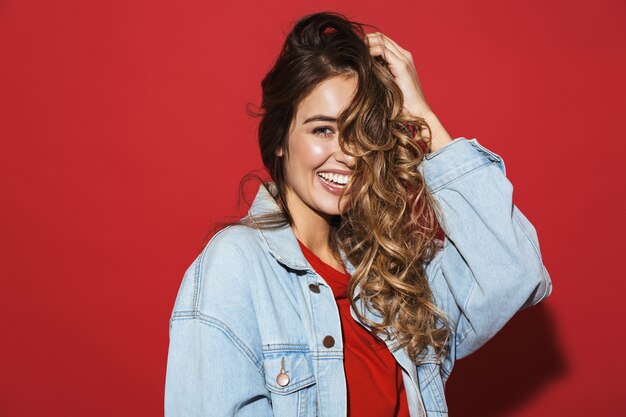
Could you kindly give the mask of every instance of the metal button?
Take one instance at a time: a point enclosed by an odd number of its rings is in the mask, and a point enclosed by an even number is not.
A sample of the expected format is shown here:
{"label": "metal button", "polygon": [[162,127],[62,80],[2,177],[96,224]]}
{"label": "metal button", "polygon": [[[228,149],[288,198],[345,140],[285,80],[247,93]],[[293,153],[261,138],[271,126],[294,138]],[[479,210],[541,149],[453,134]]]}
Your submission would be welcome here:
{"label": "metal button", "polygon": [[287,385],[289,383],[290,379],[288,375],[286,373],[284,367],[284,356],[281,360],[281,368],[280,372],[276,378],[276,380],[279,386],[283,387]]}
{"label": "metal button", "polygon": [[323,342],[324,347],[329,348],[333,347],[335,345],[335,341],[333,337],[329,335],[324,337]]}
{"label": "metal button", "polygon": [[278,385],[282,387],[287,386],[290,380],[289,377],[286,373],[282,372],[280,373],[279,373],[276,379]]}
{"label": "metal button", "polygon": [[316,293],[320,293],[320,288],[318,284],[310,284],[309,287],[312,292]]}

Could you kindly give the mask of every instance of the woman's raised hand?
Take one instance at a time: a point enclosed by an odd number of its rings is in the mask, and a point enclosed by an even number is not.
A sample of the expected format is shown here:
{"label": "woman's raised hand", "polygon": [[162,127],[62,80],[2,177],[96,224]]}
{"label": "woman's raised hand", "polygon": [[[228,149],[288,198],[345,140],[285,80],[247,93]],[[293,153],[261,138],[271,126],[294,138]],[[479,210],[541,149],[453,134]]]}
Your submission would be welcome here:
{"label": "woman's raised hand", "polygon": [[389,68],[394,76],[397,84],[401,90],[404,96],[404,110],[415,116],[423,117],[432,112],[425,98],[412,56],[410,52],[402,48],[394,41],[380,32],[368,33],[365,38],[370,48],[370,53],[374,56],[380,56],[389,64]]}
{"label": "woman's raised hand", "polygon": [[449,143],[453,140],[431,109],[425,98],[412,56],[410,52],[402,48],[394,41],[379,31],[374,33],[366,34],[365,40],[369,46],[371,55],[376,56],[380,56],[389,64],[389,68],[404,96],[404,111],[411,115],[424,118],[430,127],[432,134],[432,139],[429,151],[434,152]]}

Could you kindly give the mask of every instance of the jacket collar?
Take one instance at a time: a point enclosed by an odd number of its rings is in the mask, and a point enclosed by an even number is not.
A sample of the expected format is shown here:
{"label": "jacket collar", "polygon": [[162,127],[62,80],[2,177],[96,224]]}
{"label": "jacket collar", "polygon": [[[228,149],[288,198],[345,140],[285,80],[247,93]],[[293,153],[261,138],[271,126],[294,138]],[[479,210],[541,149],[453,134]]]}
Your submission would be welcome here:
{"label": "jacket collar", "polygon": [[[260,235],[267,246],[268,250],[273,257],[282,264],[292,269],[314,273],[315,271],[303,254],[291,227],[288,224],[278,229],[270,230],[265,230],[257,229]],[[247,214],[251,217],[272,212],[280,212],[280,209],[276,201],[263,185],[260,185],[258,191]],[[355,269],[353,265],[348,261],[343,250],[340,249],[340,253],[347,272],[352,275]],[[267,182],[272,193],[276,193],[277,188],[274,182]]]}
{"label": "jacket collar", "polygon": [[[278,262],[293,270],[297,270],[315,274],[316,272],[304,256],[291,227],[288,224],[278,229],[268,230],[257,229],[269,252]],[[272,196],[262,184],[259,189],[248,212],[248,216],[252,217],[271,212],[279,212],[280,208]],[[382,322],[383,318],[366,306],[363,308],[360,303],[356,303],[358,310],[368,319],[378,323]],[[346,257],[344,251],[339,247],[340,254],[346,270],[350,275],[354,274],[355,268]],[[356,285],[354,293],[355,302],[359,300],[360,288],[360,284]],[[272,193],[275,194],[277,190],[276,186],[274,182],[267,182]],[[353,317],[371,331],[371,327],[360,321],[353,314]],[[387,345],[391,346],[393,340],[386,340]]]}

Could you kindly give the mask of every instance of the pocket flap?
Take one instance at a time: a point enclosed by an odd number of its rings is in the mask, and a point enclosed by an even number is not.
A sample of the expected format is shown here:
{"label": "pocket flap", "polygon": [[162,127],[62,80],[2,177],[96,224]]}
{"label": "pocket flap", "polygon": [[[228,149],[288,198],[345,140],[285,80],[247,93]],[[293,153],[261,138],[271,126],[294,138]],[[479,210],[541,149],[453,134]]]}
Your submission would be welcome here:
{"label": "pocket flap", "polygon": [[[288,394],[315,383],[315,377],[312,370],[311,355],[308,351],[263,351],[266,386],[272,392],[280,394]],[[281,371],[284,365],[284,373],[289,377],[283,379],[288,381],[284,386],[280,386],[277,379]]]}

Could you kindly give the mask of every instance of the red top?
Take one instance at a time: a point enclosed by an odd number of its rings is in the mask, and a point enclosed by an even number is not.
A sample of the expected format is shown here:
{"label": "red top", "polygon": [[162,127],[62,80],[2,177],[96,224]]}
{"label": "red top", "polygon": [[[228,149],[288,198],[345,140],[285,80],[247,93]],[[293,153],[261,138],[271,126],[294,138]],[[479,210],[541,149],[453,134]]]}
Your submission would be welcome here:
{"label": "red top", "polygon": [[410,417],[406,395],[402,377],[402,369],[389,350],[386,343],[371,333],[351,316],[350,307],[347,291],[347,285],[351,274],[337,270],[325,263],[298,240],[303,253],[307,260],[316,271],[331,287],[337,303],[340,315],[343,336],[344,356],[344,365],[348,395],[347,404],[348,417]]}

